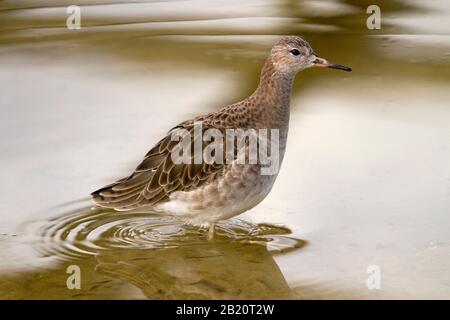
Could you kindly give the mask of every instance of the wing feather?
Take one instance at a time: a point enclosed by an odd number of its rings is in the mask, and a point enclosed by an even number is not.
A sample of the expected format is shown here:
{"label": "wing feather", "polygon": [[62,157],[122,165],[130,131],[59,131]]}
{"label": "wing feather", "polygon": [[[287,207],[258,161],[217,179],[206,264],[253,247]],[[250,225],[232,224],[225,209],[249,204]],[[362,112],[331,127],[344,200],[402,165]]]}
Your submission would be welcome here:
{"label": "wing feather", "polygon": [[[194,137],[193,130],[194,121],[188,121],[174,128],[147,153],[143,160],[136,168],[132,175],[98,190],[92,193],[93,200],[97,205],[118,210],[129,210],[143,206],[152,206],[156,204],[169,199],[170,192],[179,191],[189,191],[199,185],[212,182],[217,175],[216,174],[224,169],[224,165],[215,163],[211,164],[204,163],[196,164],[175,164],[172,159],[171,152],[176,145],[181,142],[171,140],[171,134],[174,130],[182,128],[188,130],[191,136],[191,147],[199,137]],[[203,122],[203,130],[209,129]],[[193,154],[190,159],[193,160]]]}

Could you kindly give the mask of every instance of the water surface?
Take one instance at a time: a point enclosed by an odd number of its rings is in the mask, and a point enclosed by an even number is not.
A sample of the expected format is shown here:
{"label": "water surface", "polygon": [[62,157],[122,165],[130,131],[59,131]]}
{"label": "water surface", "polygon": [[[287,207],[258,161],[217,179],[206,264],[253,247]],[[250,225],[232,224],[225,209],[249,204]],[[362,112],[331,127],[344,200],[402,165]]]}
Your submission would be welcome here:
{"label": "water surface", "polygon": [[[19,1],[0,1],[0,135],[1,194],[0,211],[0,298],[67,299],[118,298],[129,299],[214,298],[450,298],[450,106],[450,14],[445,1],[385,1],[382,5],[382,30],[366,29],[366,9],[371,1],[277,1],[273,0],[229,1],[77,1],[82,9],[82,30],[68,30],[65,26],[66,8],[72,1]],[[257,207],[233,220],[221,222],[216,240],[207,242],[204,230],[185,226],[173,218],[138,213],[121,213],[91,208],[88,193],[129,173],[153,144],[175,123],[244,98],[256,88],[260,66],[274,41],[284,34],[303,35],[321,56],[353,68],[352,74],[331,70],[306,70],[297,77],[292,97],[290,130],[286,158],[272,193]],[[369,290],[366,285],[369,265],[378,265],[382,272],[382,290]],[[69,265],[79,265],[82,275],[81,290],[68,290],[66,283]]]}

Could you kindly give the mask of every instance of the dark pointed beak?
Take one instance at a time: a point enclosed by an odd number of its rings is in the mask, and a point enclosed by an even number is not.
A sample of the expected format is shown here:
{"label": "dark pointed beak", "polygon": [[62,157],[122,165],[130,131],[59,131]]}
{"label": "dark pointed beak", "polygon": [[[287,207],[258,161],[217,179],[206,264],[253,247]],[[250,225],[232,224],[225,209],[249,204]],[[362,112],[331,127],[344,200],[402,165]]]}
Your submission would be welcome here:
{"label": "dark pointed beak", "polygon": [[322,58],[318,57],[313,61],[313,65],[317,67],[324,67],[342,70],[349,72],[353,70],[349,67],[348,67],[338,64],[333,63],[326,60]]}

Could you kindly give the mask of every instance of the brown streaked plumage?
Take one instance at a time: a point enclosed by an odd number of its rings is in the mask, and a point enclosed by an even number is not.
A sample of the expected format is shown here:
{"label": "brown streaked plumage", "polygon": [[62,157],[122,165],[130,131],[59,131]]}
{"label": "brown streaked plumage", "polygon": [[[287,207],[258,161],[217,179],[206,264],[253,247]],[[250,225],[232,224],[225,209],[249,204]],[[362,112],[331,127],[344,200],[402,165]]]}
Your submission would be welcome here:
{"label": "brown streaked plumage", "polygon": [[[259,85],[253,94],[240,102],[224,107],[218,111],[186,121],[175,127],[147,153],[144,159],[130,176],[102,188],[92,193],[93,200],[97,205],[118,210],[130,210],[141,207],[184,217],[188,223],[199,225],[210,225],[210,237],[216,221],[229,218],[253,207],[265,198],[275,181],[276,175],[260,175],[261,164],[214,163],[190,164],[174,164],[170,154],[179,142],[171,140],[171,135],[175,130],[185,129],[191,132],[192,144],[197,137],[193,134],[194,122],[201,122],[203,129],[215,128],[224,133],[226,129],[279,129],[279,145],[280,165],[284,155],[289,121],[289,102],[293,79],[298,71],[312,66],[327,67],[349,71],[350,68],[331,63],[317,56],[307,42],[300,37],[288,36],[280,39],[273,47],[263,67]],[[233,150],[236,155],[237,150]]]}

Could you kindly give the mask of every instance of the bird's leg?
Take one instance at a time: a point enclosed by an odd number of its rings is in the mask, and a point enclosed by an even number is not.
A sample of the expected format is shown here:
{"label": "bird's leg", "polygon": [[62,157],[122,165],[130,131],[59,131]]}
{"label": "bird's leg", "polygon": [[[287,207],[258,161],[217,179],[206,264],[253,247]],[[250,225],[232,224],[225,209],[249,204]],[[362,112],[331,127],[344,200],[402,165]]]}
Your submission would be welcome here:
{"label": "bird's leg", "polygon": [[210,241],[212,240],[214,236],[214,232],[215,224],[213,223],[212,222],[209,226],[208,234],[207,238],[209,242]]}

